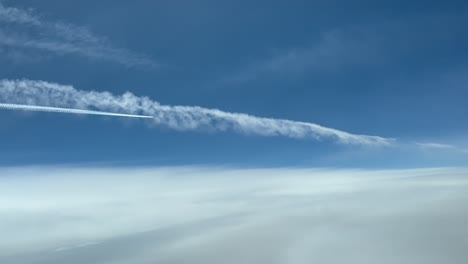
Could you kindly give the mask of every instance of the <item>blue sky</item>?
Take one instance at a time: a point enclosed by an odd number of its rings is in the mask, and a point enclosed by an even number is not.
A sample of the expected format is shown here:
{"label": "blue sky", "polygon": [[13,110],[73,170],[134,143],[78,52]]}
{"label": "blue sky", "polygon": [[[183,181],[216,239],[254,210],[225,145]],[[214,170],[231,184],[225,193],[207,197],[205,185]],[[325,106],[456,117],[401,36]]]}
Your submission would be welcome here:
{"label": "blue sky", "polygon": [[[334,139],[293,138],[215,129],[176,130],[164,124],[154,124],[149,121],[104,117],[10,111],[0,110],[0,163],[4,165],[43,164],[182,165],[296,166],[343,167],[417,167],[462,166],[466,164],[468,141],[467,105],[468,57],[466,28],[468,7],[463,1],[432,2],[424,1],[389,1],[376,3],[372,1],[209,1],[136,1],[3,1],[0,16],[0,76],[2,80],[24,79],[73,86],[75,90],[109,92],[117,96],[129,91],[137,96],[146,96],[163,105],[195,106],[256,116],[312,123],[358,135],[367,135],[396,139],[388,146],[343,144]],[[23,103],[31,99],[23,97],[8,102],[3,95],[1,103]],[[60,102],[48,101],[47,106],[63,106]]]}

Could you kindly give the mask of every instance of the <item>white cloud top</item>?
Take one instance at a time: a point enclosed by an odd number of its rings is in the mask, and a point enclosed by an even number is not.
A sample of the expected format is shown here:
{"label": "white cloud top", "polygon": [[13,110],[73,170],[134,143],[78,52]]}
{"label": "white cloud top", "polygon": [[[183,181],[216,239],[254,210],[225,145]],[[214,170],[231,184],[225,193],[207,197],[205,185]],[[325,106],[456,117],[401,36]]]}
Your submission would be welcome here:
{"label": "white cloud top", "polygon": [[0,168],[0,263],[17,264],[90,264],[113,263],[123,264],[176,263],[230,264],[247,263],[267,264],[352,263],[412,263],[416,264],[463,263],[468,257],[468,230],[466,226],[468,194],[468,171],[463,169],[434,169],[377,171],[367,170],[254,169],[248,170],[213,168],[106,168],[25,167],[19,168]]}

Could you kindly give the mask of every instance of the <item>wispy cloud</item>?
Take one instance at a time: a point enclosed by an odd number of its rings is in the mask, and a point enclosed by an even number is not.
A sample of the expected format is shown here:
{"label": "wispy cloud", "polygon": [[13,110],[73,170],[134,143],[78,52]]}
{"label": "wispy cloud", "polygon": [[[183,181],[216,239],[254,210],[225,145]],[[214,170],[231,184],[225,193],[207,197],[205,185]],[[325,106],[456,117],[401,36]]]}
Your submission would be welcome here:
{"label": "wispy cloud", "polygon": [[197,106],[177,106],[163,105],[146,97],[138,97],[129,92],[119,96],[114,95],[109,92],[86,91],[78,90],[71,86],[62,85],[43,81],[23,80],[0,80],[0,99],[2,103],[77,109],[136,115],[153,116],[152,121],[158,125],[165,126],[172,129],[184,131],[189,130],[205,130],[226,131],[230,130],[242,133],[264,136],[281,136],[293,138],[309,138],[317,140],[331,140],[343,144],[384,146],[393,144],[394,140],[384,137],[354,134],[312,123],[280,119],[259,117],[241,113],[235,113],[227,112],[216,109],[210,109]]}
{"label": "wispy cloud", "polygon": [[313,263],[400,263],[405,262],[417,264],[464,263],[468,256],[468,230],[466,226],[468,194],[467,169],[363,170],[303,169],[251,169],[175,167],[171,168],[118,168],[32,167],[28,168],[0,168],[0,262],[11,264],[33,264],[168,263],[236,264],[241,263],[271,264],[290,263],[298,264]]}
{"label": "wispy cloud", "polygon": [[[354,24],[335,28],[329,28],[320,32],[311,32],[311,36],[306,36],[307,42],[300,45],[276,48],[274,43],[268,44],[273,52],[246,61],[243,65],[220,78],[219,82],[231,84],[245,83],[250,81],[283,78],[300,78],[304,76],[328,74],[340,74],[344,72],[385,66],[392,65],[402,57],[409,59],[417,54],[428,53],[432,50],[440,50],[440,46],[449,45],[458,39],[460,26],[466,21],[466,14],[439,14],[423,14],[395,19],[387,19],[383,18],[369,23]],[[427,28],[431,29],[429,34]]]}
{"label": "wispy cloud", "polygon": [[417,142],[416,145],[424,149],[430,149],[447,150],[451,150],[463,153],[468,154],[468,149],[467,149],[453,145],[447,144],[436,143],[432,142],[421,143]]}
{"label": "wispy cloud", "polygon": [[433,143],[415,143],[419,146],[424,148],[428,148],[445,149],[452,149],[456,148],[455,146],[447,144]]}
{"label": "wispy cloud", "polygon": [[381,31],[389,31],[383,26],[379,29],[367,26],[354,26],[349,27],[333,29],[316,35],[310,43],[301,47],[293,47],[280,49],[276,49],[275,52],[263,58],[259,58],[252,62],[242,69],[226,77],[225,80],[229,82],[245,82],[268,77],[275,77],[279,76],[288,77],[301,76],[312,73],[321,74],[381,64],[387,62],[388,58],[386,51],[386,47],[389,40]]}
{"label": "wispy cloud", "polygon": [[254,61],[242,69],[227,76],[222,80],[225,82],[241,83],[271,76],[295,76],[313,72],[324,73],[333,71],[342,68],[359,65],[368,65],[384,59],[381,53],[381,39],[376,34],[358,28],[356,29],[340,30],[336,29],[322,34],[316,41],[305,47],[297,47],[286,49],[278,50],[268,57]]}
{"label": "wispy cloud", "polygon": [[113,47],[106,38],[102,37],[96,35],[86,28],[58,21],[51,22],[46,20],[41,16],[37,15],[32,11],[11,7],[6,7],[0,1],[0,46],[21,49],[27,49],[34,50],[62,55],[67,54],[73,54],[82,56],[93,59],[106,60],[116,62],[130,67],[135,66],[152,67],[157,66],[153,61],[145,56],[123,49]]}

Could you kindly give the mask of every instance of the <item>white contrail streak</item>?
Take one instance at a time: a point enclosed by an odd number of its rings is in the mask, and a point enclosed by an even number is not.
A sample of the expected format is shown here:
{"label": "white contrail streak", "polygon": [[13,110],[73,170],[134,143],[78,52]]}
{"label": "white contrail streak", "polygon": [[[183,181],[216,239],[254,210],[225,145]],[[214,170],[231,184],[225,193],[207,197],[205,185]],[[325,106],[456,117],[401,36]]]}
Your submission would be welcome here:
{"label": "white contrail streak", "polygon": [[0,109],[16,110],[29,111],[50,112],[61,113],[71,114],[94,115],[111,116],[120,117],[141,118],[145,118],[152,119],[152,116],[138,115],[126,114],[107,112],[89,110],[77,109],[63,108],[59,107],[37,106],[30,105],[10,104],[0,103]]}
{"label": "white contrail streak", "polygon": [[198,131],[202,130],[221,131],[233,131],[245,134],[250,134],[262,136],[280,136],[300,139],[331,140],[342,144],[376,146],[384,146],[394,144],[395,139],[373,136],[355,134],[307,122],[294,121],[285,119],[265,118],[242,113],[235,113],[195,106],[177,106],[163,105],[146,97],[139,97],[128,92],[122,95],[114,95],[108,92],[84,91],[78,90],[71,86],[42,81],[24,80],[0,80],[0,102],[11,104],[34,106],[42,106],[36,109],[64,109],[68,112],[77,109],[87,109],[82,111],[101,111],[109,113],[124,113],[128,115],[151,116],[153,122],[157,125],[180,131]]}

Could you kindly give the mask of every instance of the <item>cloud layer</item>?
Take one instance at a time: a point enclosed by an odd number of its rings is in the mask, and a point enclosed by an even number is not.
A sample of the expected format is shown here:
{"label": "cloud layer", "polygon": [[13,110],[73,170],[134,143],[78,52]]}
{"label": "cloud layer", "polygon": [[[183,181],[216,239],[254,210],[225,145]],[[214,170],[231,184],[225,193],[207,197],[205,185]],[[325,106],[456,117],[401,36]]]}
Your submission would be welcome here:
{"label": "cloud layer", "polygon": [[163,105],[146,97],[139,97],[128,92],[118,97],[108,92],[82,91],[69,86],[41,81],[23,80],[0,80],[0,99],[2,103],[13,104],[23,104],[35,106],[43,106],[109,112],[136,115],[152,116],[155,124],[182,131],[191,130],[205,130],[226,131],[230,130],[248,134],[264,136],[283,136],[293,138],[310,138],[318,140],[329,139],[343,144],[366,145],[390,145],[394,140],[377,136],[359,135],[321,126],[316,124],[289,120],[258,117],[246,114],[225,112],[217,109],[209,109],[196,106],[175,106]]}
{"label": "cloud layer", "polygon": [[32,168],[0,168],[0,262],[12,264],[99,263],[135,264],[158,263],[269,263],[407,263],[462,263],[467,259],[468,235],[465,220],[468,215],[467,203],[468,173],[467,169],[434,169],[381,171],[361,170],[255,169],[248,170],[213,168],[78,168],[36,167]]}
{"label": "cloud layer", "polygon": [[105,38],[96,35],[84,27],[77,26],[57,21],[50,22],[43,19],[43,17],[35,14],[30,10],[26,10],[12,7],[6,7],[0,1],[0,48],[5,47],[10,48],[18,52],[18,50],[30,50],[55,54],[59,55],[72,54],[83,56],[91,59],[106,60],[122,64],[131,67],[135,66],[152,67],[157,65],[146,57],[127,50],[113,47]]}

